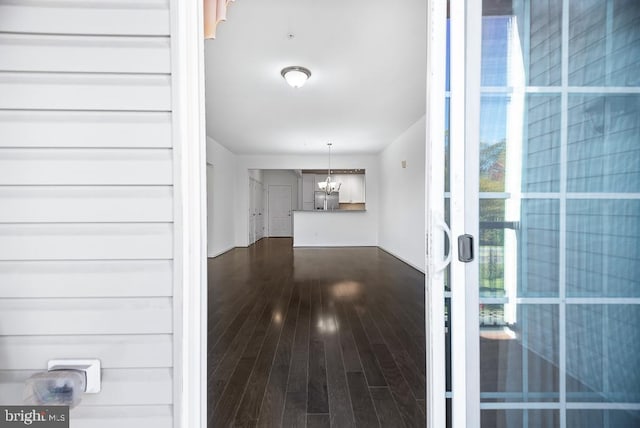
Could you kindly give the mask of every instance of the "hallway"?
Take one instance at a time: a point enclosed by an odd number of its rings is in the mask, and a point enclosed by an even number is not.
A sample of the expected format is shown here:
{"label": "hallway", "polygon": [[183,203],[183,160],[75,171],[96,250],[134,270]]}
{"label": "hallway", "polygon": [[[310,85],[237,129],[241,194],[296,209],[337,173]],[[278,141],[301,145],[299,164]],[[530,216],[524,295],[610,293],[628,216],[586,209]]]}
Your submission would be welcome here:
{"label": "hallway", "polygon": [[266,238],[248,248],[238,248],[209,261],[209,320],[208,379],[209,427],[245,426],[294,427],[347,427],[352,426],[415,427],[424,426],[425,383],[424,275],[376,247],[340,248],[293,248],[289,238]]}

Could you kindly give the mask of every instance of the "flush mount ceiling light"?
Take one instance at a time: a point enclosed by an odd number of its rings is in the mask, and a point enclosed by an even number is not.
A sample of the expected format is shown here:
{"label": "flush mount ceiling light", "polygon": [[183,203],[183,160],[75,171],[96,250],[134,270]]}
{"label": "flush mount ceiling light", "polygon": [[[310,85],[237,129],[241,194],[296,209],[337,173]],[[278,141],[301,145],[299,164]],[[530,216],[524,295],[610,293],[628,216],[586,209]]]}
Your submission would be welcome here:
{"label": "flush mount ceiling light", "polygon": [[311,72],[307,68],[299,66],[290,66],[281,70],[281,74],[288,84],[294,88],[298,88],[302,87],[305,83],[311,76]]}

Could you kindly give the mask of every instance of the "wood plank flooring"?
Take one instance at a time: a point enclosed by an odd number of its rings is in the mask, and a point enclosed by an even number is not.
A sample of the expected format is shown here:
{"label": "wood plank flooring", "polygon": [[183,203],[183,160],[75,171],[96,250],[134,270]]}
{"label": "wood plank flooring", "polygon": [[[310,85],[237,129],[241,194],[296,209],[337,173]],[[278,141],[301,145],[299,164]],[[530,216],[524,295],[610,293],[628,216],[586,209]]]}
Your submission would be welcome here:
{"label": "wood plank flooring", "polygon": [[292,248],[291,238],[266,238],[248,248],[238,248],[209,261],[208,427],[221,427],[425,427],[425,384],[424,275],[377,248]]}

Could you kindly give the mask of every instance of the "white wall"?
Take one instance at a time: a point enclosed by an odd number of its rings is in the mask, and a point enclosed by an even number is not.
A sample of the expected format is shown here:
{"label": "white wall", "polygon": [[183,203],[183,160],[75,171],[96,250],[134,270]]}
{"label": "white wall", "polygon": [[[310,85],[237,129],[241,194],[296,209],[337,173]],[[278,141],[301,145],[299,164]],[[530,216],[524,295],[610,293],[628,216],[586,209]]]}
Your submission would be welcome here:
{"label": "white wall", "polygon": [[[425,268],[425,157],[426,135],[425,128],[426,124],[424,116],[410,127],[379,154],[380,168],[380,199],[383,203],[380,210],[379,237],[378,246],[387,251],[423,272]],[[406,168],[402,168],[402,161],[407,161]],[[369,191],[367,186],[367,197]]]}
{"label": "white wall", "polygon": [[179,142],[173,140],[171,21],[168,1],[123,2],[118,0],[96,2],[68,1],[0,2],[0,177],[0,404],[21,404],[24,381],[35,372],[46,370],[49,358],[99,358],[102,363],[102,392],[85,396],[79,406],[71,411],[72,427],[172,427],[174,411],[174,382],[181,379],[174,372],[174,345],[181,346],[174,322],[174,293],[181,285],[174,283],[174,256],[180,237],[174,233],[174,196],[180,193],[173,185]]}
{"label": "white wall", "polygon": [[[248,183],[249,179],[248,170],[253,169],[269,170],[322,169],[327,167],[327,155],[281,155],[277,156],[261,155],[237,155],[236,182],[236,207],[235,238],[236,246],[248,246],[248,222],[249,200]],[[340,155],[332,156],[332,168],[339,169],[366,169],[366,180],[367,196],[366,205],[367,211],[362,214],[360,228],[370,239],[364,245],[370,245],[378,242],[378,218],[379,202],[378,191],[379,169],[378,155]]]}
{"label": "white wall", "polygon": [[234,228],[235,208],[236,155],[211,138],[207,136],[207,201],[208,211],[207,215],[208,233],[208,257],[215,257],[229,250],[235,246]]}
{"label": "white wall", "polygon": [[[367,210],[358,221],[358,227],[362,232],[361,238],[355,238],[349,241],[349,245],[377,245],[423,272],[425,267],[424,228],[425,192],[425,122],[424,116],[403,133],[378,155],[345,155],[332,157],[332,164],[336,169],[361,168],[366,169]],[[279,156],[257,155],[235,155],[209,138],[210,145],[222,156],[225,169],[218,182],[221,188],[216,187],[214,174],[214,191],[225,193],[221,197],[225,202],[223,207],[210,207],[210,211],[223,209],[224,214],[218,214],[218,222],[215,213],[210,229],[224,235],[224,245],[217,247],[220,252],[232,247],[248,245],[249,176],[256,178],[268,188],[268,184],[290,184],[297,187],[297,178],[292,169],[321,169],[326,167],[327,158],[323,155],[289,155]],[[292,208],[297,209],[298,204],[296,187],[293,187]],[[407,169],[400,166],[403,160],[407,160]],[[217,243],[216,233],[208,238]]]}

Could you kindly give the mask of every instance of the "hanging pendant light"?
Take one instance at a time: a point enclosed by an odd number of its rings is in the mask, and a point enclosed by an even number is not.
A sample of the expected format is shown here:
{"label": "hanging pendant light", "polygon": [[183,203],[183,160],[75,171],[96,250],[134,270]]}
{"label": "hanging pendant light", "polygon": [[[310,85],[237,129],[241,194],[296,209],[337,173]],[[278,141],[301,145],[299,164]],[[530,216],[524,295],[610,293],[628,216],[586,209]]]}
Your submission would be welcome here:
{"label": "hanging pendant light", "polygon": [[327,143],[329,150],[329,162],[328,175],[325,181],[318,183],[320,190],[325,192],[328,196],[329,195],[335,192],[339,192],[341,184],[332,180],[331,175],[331,151],[332,143]]}

